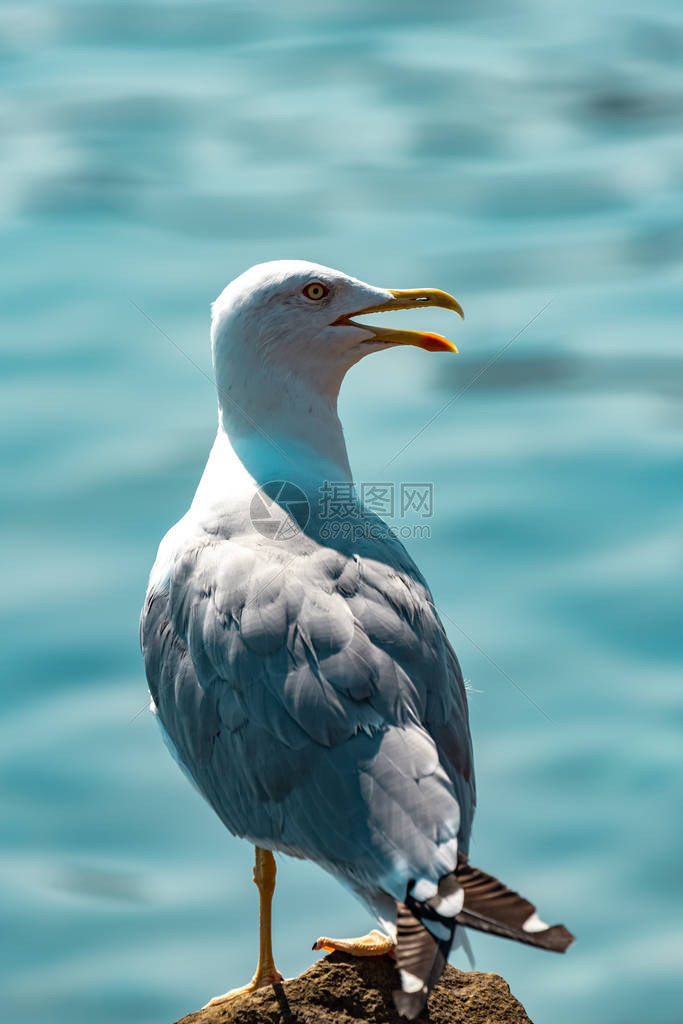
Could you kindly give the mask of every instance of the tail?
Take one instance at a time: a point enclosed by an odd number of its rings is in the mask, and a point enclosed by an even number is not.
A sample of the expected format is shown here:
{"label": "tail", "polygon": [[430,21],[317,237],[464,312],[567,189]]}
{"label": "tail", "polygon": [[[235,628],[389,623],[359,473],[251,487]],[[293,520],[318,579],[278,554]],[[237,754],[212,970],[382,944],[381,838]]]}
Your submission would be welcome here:
{"label": "tail", "polygon": [[442,878],[434,895],[429,899],[417,901],[412,894],[415,883],[409,885],[405,903],[397,904],[397,942],[395,954],[401,987],[392,994],[399,1013],[412,1020],[420,1013],[445,967],[458,924],[556,952],[565,952],[575,938],[563,925],[547,926],[538,916],[535,906],[492,876],[470,865],[465,856],[459,853],[457,870]]}

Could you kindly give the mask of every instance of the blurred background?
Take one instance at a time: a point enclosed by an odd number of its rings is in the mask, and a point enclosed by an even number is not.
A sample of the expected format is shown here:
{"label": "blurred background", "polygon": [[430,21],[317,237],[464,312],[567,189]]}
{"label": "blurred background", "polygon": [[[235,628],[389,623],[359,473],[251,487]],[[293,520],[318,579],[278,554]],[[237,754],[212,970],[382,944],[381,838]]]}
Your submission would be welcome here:
{"label": "blurred background", "polygon": [[[468,681],[480,787],[472,859],[536,900],[543,917],[570,925],[578,941],[564,959],[473,934],[478,969],[502,973],[537,1024],[680,1020],[681,918],[681,553],[683,418],[683,10],[675,0],[404,2],[15,2],[0,8],[2,192],[2,558],[2,980],[2,1015],[31,1024],[164,1024],[251,976],[256,956],[257,894],[250,877],[252,849],[228,834],[172,764],[150,716],[137,636],[139,610],[159,538],[186,510],[212,441],[216,419],[208,343],[209,303],[230,279],[254,262],[287,257],[313,259],[382,286],[447,288],[467,310],[464,326],[439,310],[422,314],[421,327],[454,334],[462,354],[451,358],[402,349],[361,363],[345,384],[341,409],[357,480],[434,483],[432,536],[407,542],[434,590]],[[370,924],[360,906],[315,866],[280,859],[274,934],[278,965],[288,977],[312,963],[311,942],[320,934],[358,934]]]}

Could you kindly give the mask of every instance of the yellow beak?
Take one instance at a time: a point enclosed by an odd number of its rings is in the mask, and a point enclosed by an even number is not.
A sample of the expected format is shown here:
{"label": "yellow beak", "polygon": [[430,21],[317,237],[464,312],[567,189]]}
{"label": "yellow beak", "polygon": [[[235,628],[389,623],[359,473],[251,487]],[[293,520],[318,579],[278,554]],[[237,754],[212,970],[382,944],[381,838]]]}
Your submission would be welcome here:
{"label": "yellow beak", "polygon": [[437,334],[372,326],[358,323],[351,318],[362,314],[396,310],[414,309],[430,306],[453,310],[464,320],[464,312],[456,299],[446,292],[438,289],[418,289],[398,290],[390,289],[393,299],[378,305],[364,308],[353,313],[339,318],[336,324],[351,324],[373,334],[376,340],[388,344],[412,345],[430,351],[439,351],[458,352],[456,346],[447,339]]}

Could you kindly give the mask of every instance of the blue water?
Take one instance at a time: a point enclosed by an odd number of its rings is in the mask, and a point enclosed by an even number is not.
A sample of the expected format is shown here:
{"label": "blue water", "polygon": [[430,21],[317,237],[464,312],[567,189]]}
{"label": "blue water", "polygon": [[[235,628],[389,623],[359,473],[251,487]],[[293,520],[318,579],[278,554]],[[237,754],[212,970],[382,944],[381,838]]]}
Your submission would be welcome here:
{"label": "blue water", "polygon": [[[375,356],[353,370],[341,406],[357,480],[433,483],[432,535],[407,541],[435,592],[469,682],[480,788],[472,858],[536,900],[544,917],[568,924],[579,938],[564,959],[474,935],[478,968],[503,973],[537,1024],[681,1020],[681,629],[683,394],[683,14],[679,3],[404,2],[164,3],[8,3],[0,9],[3,144],[1,320],[2,596],[2,999],[4,1016],[31,1024],[164,1024],[250,976],[254,963],[256,919],[250,848],[226,833],[168,758],[149,715],[137,640],[138,613],[158,539],[188,506],[216,423],[208,345],[208,304],[235,273],[264,258],[303,257],[330,264],[378,285],[443,287],[458,296],[468,316],[462,327],[443,311],[425,312],[421,326],[455,334],[462,355],[449,358],[406,349]],[[368,925],[360,907],[314,866],[281,861],[274,941],[281,969],[289,976],[311,963],[310,943],[320,933],[354,934]]]}

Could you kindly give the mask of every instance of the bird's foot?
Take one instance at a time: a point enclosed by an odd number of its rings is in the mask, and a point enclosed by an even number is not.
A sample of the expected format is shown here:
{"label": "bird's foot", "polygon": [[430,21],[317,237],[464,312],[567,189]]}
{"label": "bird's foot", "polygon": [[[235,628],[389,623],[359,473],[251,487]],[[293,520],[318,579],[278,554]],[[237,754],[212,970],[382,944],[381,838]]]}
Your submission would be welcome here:
{"label": "bird's foot", "polygon": [[279,983],[284,978],[274,965],[272,965],[262,970],[259,970],[248,984],[229,991],[222,995],[213,998],[206,1004],[204,1008],[210,1007],[215,1005],[237,1001],[251,994],[260,988]]}
{"label": "bird's foot", "polygon": [[364,936],[353,938],[338,939],[326,937],[319,937],[312,947],[313,950],[324,950],[328,952],[338,951],[361,957],[370,957],[393,953],[394,943],[390,938],[378,930],[374,929]]}

